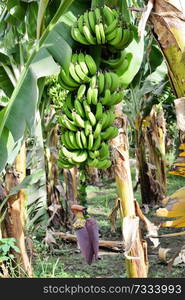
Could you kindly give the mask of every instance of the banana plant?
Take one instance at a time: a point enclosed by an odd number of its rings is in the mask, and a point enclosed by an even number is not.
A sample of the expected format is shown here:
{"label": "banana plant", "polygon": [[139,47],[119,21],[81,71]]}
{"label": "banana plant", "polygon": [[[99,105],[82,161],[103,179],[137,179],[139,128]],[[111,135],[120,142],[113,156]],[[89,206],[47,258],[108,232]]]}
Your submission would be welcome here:
{"label": "banana plant", "polygon": [[[5,80],[5,84],[1,85],[5,92],[10,96],[10,100],[7,106],[0,112],[1,116],[0,126],[1,136],[1,172],[7,162],[13,162],[18,153],[25,135],[27,127],[32,134],[36,123],[36,116],[44,82],[43,77],[58,72],[60,69],[59,64],[66,70],[70,58],[72,41],[69,36],[69,42],[65,41],[69,29],[69,24],[73,23],[76,17],[69,12],[62,18],[64,14],[71,5],[73,1],[58,2],[58,5],[55,5],[56,11],[52,17],[46,18],[46,29],[43,30],[44,25],[43,20],[46,11],[47,5],[46,1],[40,1],[39,5],[37,21],[37,30],[34,26],[34,36],[37,32],[37,39],[30,43],[30,40],[25,39],[26,34],[21,25],[24,25],[25,17],[28,18],[28,14],[24,11],[25,5],[19,1],[14,1],[14,4],[10,0],[4,8],[4,15],[9,22],[3,29],[5,32],[17,25],[19,32],[15,30],[11,30],[12,35],[6,44],[8,50],[11,51],[11,40],[15,31],[20,40],[19,43],[25,45],[24,49],[20,48],[20,54],[16,60],[17,51],[15,51],[13,58],[8,60],[8,54],[4,50],[6,45],[0,46],[3,51],[1,57],[3,61],[1,64],[2,75]],[[31,277],[31,269],[27,260],[25,250],[22,243],[17,237],[18,243],[20,242],[21,252],[21,257],[23,268]],[[8,188],[14,187],[9,183],[13,182],[11,177],[6,176]],[[23,112],[22,107],[26,101],[28,110]],[[9,79],[10,85],[10,89],[5,90],[7,80]],[[24,224],[21,218],[17,222],[21,222],[20,230],[23,230]],[[35,215],[34,220],[40,216],[40,209]],[[58,50],[56,49],[55,44],[56,39],[58,43]],[[6,137],[11,142],[6,144]],[[15,217],[12,209],[11,218]],[[20,160],[16,159],[17,167]],[[20,10],[25,12],[19,15]],[[16,132],[12,129],[17,126]],[[22,59],[26,56],[26,62]],[[20,236],[24,237],[23,231]],[[32,89],[29,88],[31,83]],[[84,9],[82,4],[81,9]],[[20,21],[18,26],[17,21]],[[45,33],[42,34],[42,29]],[[34,48],[29,51],[31,47]],[[4,59],[6,53],[6,60]],[[64,53],[60,50],[63,49]],[[21,203],[24,202],[20,199]],[[22,216],[22,210],[20,215]],[[28,34],[27,28],[26,33]]]}

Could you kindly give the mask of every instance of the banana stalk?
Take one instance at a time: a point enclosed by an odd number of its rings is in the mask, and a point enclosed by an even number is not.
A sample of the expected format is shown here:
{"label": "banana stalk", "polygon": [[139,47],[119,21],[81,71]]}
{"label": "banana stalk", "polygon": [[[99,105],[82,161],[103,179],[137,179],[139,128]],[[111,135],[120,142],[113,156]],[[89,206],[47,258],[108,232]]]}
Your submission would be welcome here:
{"label": "banana stalk", "polygon": [[[140,231],[139,227],[135,227],[131,225],[130,228],[124,228],[125,220],[129,220],[133,224],[135,223],[131,221],[137,220],[135,211],[133,190],[130,170],[129,159],[129,147],[127,133],[127,121],[126,117],[122,112],[122,104],[118,104],[116,107],[116,120],[115,122],[119,131],[119,135],[111,141],[112,150],[113,154],[113,163],[115,175],[116,182],[118,191],[118,195],[120,199],[120,213],[122,221],[123,227],[123,236],[125,231],[126,230],[130,230],[132,237],[134,234],[134,241],[129,250],[126,257],[126,263],[127,273],[128,277],[133,278],[138,278],[147,277],[148,266],[147,262],[146,243],[141,240]],[[127,241],[124,248],[128,248]]]}

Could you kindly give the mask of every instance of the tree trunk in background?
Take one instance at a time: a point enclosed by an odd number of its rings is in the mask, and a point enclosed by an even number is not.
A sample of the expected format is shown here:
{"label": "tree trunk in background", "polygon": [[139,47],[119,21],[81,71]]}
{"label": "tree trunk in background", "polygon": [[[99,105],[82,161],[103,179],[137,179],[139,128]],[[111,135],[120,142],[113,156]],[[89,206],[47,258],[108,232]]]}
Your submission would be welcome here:
{"label": "tree trunk in background", "polygon": [[155,203],[155,195],[154,195],[148,171],[149,171],[147,162],[146,157],[145,137],[144,130],[143,132],[142,126],[143,121],[140,115],[136,118],[136,155],[138,163],[139,173],[139,180],[141,191],[142,203],[144,204],[148,204]]}
{"label": "tree trunk in background", "polygon": [[70,209],[73,204],[77,204],[77,168],[75,167],[71,169],[63,169],[64,180],[65,184],[65,201],[66,205],[65,209],[66,217],[66,225],[68,225],[70,229],[71,228],[74,220],[74,215]]}
{"label": "tree trunk in background", "polygon": [[[130,225],[136,218],[133,190],[130,170],[129,157],[129,147],[127,133],[127,120],[126,116],[122,112],[122,103],[116,105],[116,117],[115,124],[119,130],[119,135],[111,141],[113,156],[113,164],[115,175],[116,185],[117,183],[118,194],[120,201],[120,212],[123,226],[125,224],[125,220],[129,219]],[[141,235],[140,229],[136,227],[136,233],[134,228],[130,227],[125,229],[122,225],[123,235],[124,237],[124,231],[130,231],[130,233],[135,235],[134,242],[130,248],[129,252],[129,256],[136,258],[134,259],[130,259],[126,258],[127,276],[131,278],[138,278],[147,277],[148,267],[147,263],[146,242],[142,240]],[[128,248],[127,241],[125,241],[124,247]]]}
{"label": "tree trunk in background", "polygon": [[160,204],[162,200],[165,196],[166,188],[166,174],[165,151],[165,144],[166,128],[164,115],[163,110],[161,105],[157,105],[152,108],[150,115],[143,120],[139,115],[136,123],[137,150],[136,151],[137,157],[139,164],[139,177],[141,189],[142,201],[145,204],[153,205]]}
{"label": "tree trunk in background", "polygon": [[58,188],[59,184],[59,172],[57,163],[58,157],[57,153],[58,141],[59,137],[58,136],[58,124],[52,128],[47,136],[45,147],[46,168],[47,188],[47,195],[48,209],[50,216],[50,224],[56,228],[60,227],[60,225],[65,226],[65,214],[64,209],[61,204],[60,197],[60,192]]}
{"label": "tree trunk in background", "polygon": [[161,201],[165,198],[166,188],[166,173],[165,150],[165,145],[166,127],[164,115],[163,110],[161,104],[153,106],[153,107],[147,122],[146,131],[146,141],[148,152],[149,173],[149,177],[151,181],[151,186],[154,190],[153,192],[155,196],[154,199],[156,204],[161,204]]}
{"label": "tree trunk in background", "polygon": [[[19,275],[25,277],[27,276],[32,277],[32,271],[31,267],[26,250],[25,243],[24,227],[25,221],[25,194],[24,190],[20,190],[16,195],[10,196],[7,203],[8,205],[8,209],[5,220],[5,225],[7,237],[14,238],[16,239],[16,246],[20,249],[20,253],[14,252],[15,257]],[[18,155],[17,155],[14,167],[8,170],[5,176],[6,189],[8,192],[14,187],[18,185],[24,178],[26,174],[26,151],[24,143]]]}

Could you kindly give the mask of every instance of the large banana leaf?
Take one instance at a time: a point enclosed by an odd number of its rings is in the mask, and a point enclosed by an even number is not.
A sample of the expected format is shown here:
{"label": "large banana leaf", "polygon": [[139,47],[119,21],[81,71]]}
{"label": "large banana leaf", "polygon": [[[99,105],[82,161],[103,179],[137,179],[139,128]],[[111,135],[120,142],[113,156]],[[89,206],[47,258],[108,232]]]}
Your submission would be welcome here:
{"label": "large banana leaf", "polygon": [[9,104],[0,114],[0,173],[4,168],[10,155],[15,147],[23,137],[27,128],[31,130],[35,120],[35,115],[38,107],[39,91],[38,84],[40,79],[42,78],[59,72],[61,66],[66,70],[68,70],[68,66],[71,58],[73,41],[70,36],[70,27],[76,19],[76,15],[85,10],[87,5],[87,4],[80,0],[76,1],[72,4],[73,0],[69,0],[65,1],[62,1],[58,10],[35,48],[23,71],[11,97]]}

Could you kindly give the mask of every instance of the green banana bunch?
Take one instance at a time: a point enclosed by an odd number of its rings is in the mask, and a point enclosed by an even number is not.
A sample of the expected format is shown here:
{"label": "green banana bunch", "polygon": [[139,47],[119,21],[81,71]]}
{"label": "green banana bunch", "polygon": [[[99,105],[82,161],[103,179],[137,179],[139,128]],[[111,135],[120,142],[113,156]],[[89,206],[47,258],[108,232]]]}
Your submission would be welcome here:
{"label": "green banana bunch", "polygon": [[118,135],[118,130],[113,124],[115,117],[115,113],[114,106],[123,100],[124,96],[124,92],[121,88],[119,78],[127,69],[132,58],[124,50],[133,39],[133,33],[129,26],[125,23],[120,14],[116,9],[110,9],[107,5],[100,8],[96,8],[86,12],[78,17],[77,21],[71,29],[71,34],[74,40],[86,46],[91,45],[103,45],[108,48],[108,53],[112,53],[110,58],[100,60],[105,69],[99,71],[93,57],[87,53],[80,52],[72,54],[68,73],[62,69],[58,77],[62,88],[69,91],[63,104],[61,115],[57,118],[62,130],[61,137],[61,149],[59,155],[59,166],[63,168],[70,168],[81,165],[87,165],[102,169],[110,167],[111,164],[109,146],[107,141],[114,138]]}
{"label": "green banana bunch", "polygon": [[99,8],[95,8],[94,10],[84,12],[84,14],[79,16],[79,17],[73,26],[71,30],[71,35],[73,39],[82,44],[87,45],[105,44],[106,43],[106,39],[105,35],[103,18],[101,14],[101,12]]}
{"label": "green banana bunch", "polygon": [[79,53],[79,54],[76,53],[72,55],[71,61],[69,66],[69,70],[68,74],[62,69],[59,75],[59,82],[63,88],[64,89],[71,91],[73,91],[78,88],[79,92],[77,97],[80,99],[82,98],[84,93],[85,93],[85,88],[84,84],[85,84],[89,83],[91,79],[90,77],[95,74],[96,74],[97,70],[97,67],[95,62],[93,58],[88,54]]}
{"label": "green banana bunch", "polygon": [[133,38],[133,33],[132,31],[123,19],[122,15],[117,11],[106,6],[101,9],[96,7],[94,10],[84,12],[84,14],[80,15],[76,22],[72,27],[71,32],[72,38],[76,41],[84,45],[97,45],[95,44],[102,45],[107,44],[119,50],[123,50],[125,48],[129,45]]}

